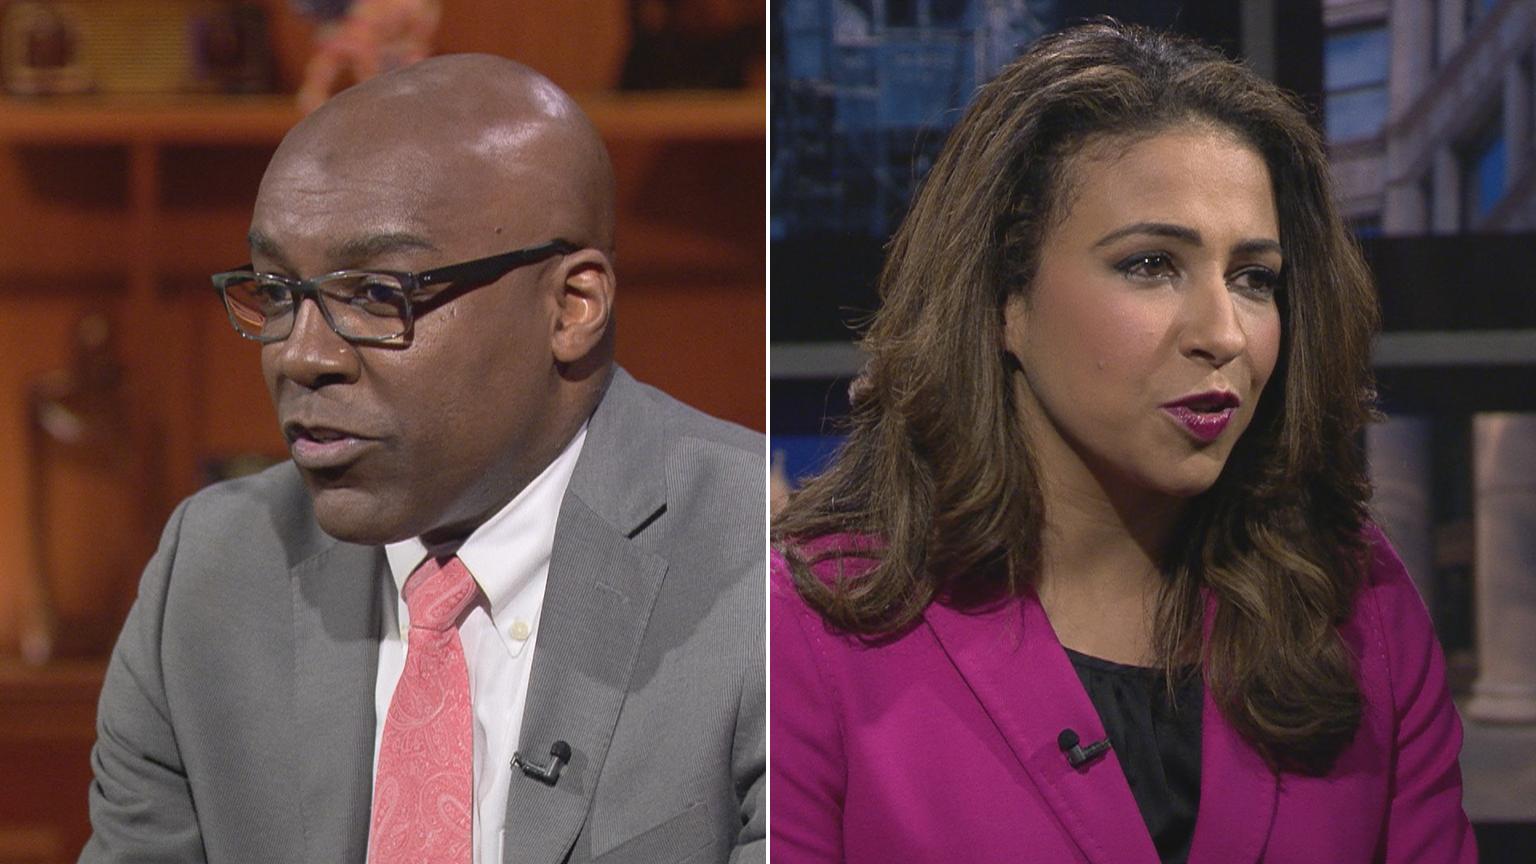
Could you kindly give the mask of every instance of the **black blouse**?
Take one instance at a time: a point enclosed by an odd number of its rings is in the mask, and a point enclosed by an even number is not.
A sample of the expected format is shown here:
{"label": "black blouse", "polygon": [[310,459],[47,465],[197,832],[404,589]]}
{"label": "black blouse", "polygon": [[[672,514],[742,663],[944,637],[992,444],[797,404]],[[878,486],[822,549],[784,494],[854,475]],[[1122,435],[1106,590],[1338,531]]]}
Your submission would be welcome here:
{"label": "black blouse", "polygon": [[1202,686],[1199,675],[1181,675],[1170,699],[1161,670],[1121,664],[1065,649],[1099,715],[1163,864],[1187,863],[1199,800]]}

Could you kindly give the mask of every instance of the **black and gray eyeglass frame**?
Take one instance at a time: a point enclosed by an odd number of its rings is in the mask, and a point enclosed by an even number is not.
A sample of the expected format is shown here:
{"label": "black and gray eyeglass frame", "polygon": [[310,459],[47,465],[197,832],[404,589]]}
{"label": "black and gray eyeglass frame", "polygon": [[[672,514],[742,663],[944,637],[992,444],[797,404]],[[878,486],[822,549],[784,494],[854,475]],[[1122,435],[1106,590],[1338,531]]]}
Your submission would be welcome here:
{"label": "black and gray eyeglass frame", "polygon": [[[254,272],[251,265],[212,275],[213,286],[225,307],[231,324],[240,336],[264,344],[282,341],[291,334],[294,315],[289,316],[289,327],[281,333],[252,333],[243,328],[227,292],[229,286],[243,281],[262,280],[288,288],[291,303],[288,309],[296,310],[305,297],[314,300],[328,326],[341,337],[354,344],[401,346],[410,343],[415,318],[472,290],[492,283],[516,268],[579,251],[582,247],[560,238],[544,244],[419,272],[364,269],[342,270],[302,280],[276,274]],[[349,334],[339,327],[326,303],[321,299],[318,284],[342,278],[369,275],[389,277],[399,283],[398,312],[401,323],[398,332],[371,336]],[[445,289],[429,294],[422,293],[434,285],[448,285]]]}

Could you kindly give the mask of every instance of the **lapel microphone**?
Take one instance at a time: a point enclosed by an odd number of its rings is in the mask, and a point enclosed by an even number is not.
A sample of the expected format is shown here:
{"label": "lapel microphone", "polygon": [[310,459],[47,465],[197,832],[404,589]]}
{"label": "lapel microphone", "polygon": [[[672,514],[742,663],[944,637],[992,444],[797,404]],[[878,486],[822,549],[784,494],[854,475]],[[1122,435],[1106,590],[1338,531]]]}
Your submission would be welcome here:
{"label": "lapel microphone", "polygon": [[549,750],[549,761],[545,764],[541,765],[526,758],[519,752],[515,752],[512,759],[512,765],[520,770],[526,775],[552,786],[556,784],[562,769],[572,758],[572,748],[565,740],[556,740]]}
{"label": "lapel microphone", "polygon": [[1072,768],[1078,768],[1089,762],[1094,760],[1110,749],[1111,745],[1108,738],[1103,739],[1089,744],[1085,747],[1080,745],[1080,737],[1072,728],[1062,729],[1057,740],[1058,746],[1067,756],[1067,761]]}

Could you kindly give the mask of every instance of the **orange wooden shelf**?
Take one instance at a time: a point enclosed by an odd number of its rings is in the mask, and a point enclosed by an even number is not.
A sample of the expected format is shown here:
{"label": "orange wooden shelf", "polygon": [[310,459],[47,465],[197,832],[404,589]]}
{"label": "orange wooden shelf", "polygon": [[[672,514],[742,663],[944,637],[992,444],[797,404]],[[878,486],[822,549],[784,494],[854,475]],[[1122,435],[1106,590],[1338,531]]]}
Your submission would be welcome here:
{"label": "orange wooden shelf", "polygon": [[575,97],[605,138],[611,141],[633,139],[660,140],[748,140],[764,135],[766,128],[766,96],[761,92],[699,91],[651,93],[603,93],[581,94]]}
{"label": "orange wooden shelf", "polygon": [[[302,116],[287,95],[223,96],[104,97],[64,97],[34,100],[0,98],[0,143],[130,144],[145,143],[204,145],[275,145]],[[766,125],[766,100],[760,92],[584,93],[576,98],[607,140],[746,140],[763,135]]]}
{"label": "orange wooden shelf", "polygon": [[0,295],[19,292],[33,293],[42,288],[53,293],[93,293],[114,294],[122,292],[130,269],[126,264],[118,267],[104,266],[99,262],[93,262],[89,268],[69,267],[20,267],[0,265]]}
{"label": "orange wooden shelf", "polygon": [[66,97],[32,100],[0,99],[0,143],[124,144],[137,142],[181,144],[275,144],[301,116],[286,96],[213,96],[203,97]]}

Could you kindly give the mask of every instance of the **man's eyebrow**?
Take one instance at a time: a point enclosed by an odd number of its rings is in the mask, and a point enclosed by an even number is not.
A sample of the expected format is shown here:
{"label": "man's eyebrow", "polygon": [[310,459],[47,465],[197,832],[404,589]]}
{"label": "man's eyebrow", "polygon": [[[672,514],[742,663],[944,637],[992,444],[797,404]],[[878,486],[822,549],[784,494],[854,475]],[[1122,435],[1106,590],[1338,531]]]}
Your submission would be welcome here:
{"label": "man's eyebrow", "polygon": [[259,230],[253,229],[248,232],[247,241],[253,257],[259,256],[269,259],[275,263],[282,269],[289,272],[293,270],[277,242]]}
{"label": "man's eyebrow", "polygon": [[[392,232],[365,236],[345,241],[332,247],[328,253],[331,261],[340,262],[341,266],[352,266],[391,253],[410,250],[437,251],[435,244],[423,237],[406,232]],[[278,242],[258,229],[251,229],[246,237],[253,256],[259,256],[270,260],[285,272],[296,272]]]}
{"label": "man's eyebrow", "polygon": [[[1105,246],[1127,236],[1136,235],[1146,235],[1171,238],[1195,246],[1203,245],[1202,235],[1195,229],[1185,226],[1171,223],[1151,222],[1138,222],[1117,229],[1105,235],[1094,244],[1094,248]],[[1252,255],[1270,252],[1283,255],[1283,248],[1278,241],[1266,238],[1254,238],[1238,242],[1232,250],[1235,254]]]}
{"label": "man's eyebrow", "polygon": [[347,240],[335,245],[328,250],[331,260],[351,265],[367,261],[393,253],[405,251],[437,251],[436,245],[426,238],[406,232],[390,232],[368,235]]}

